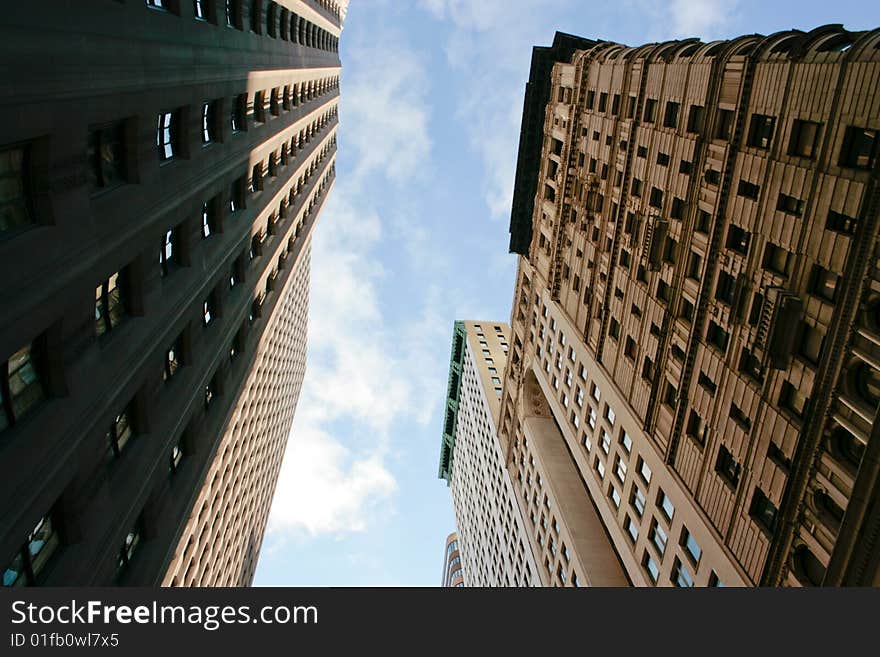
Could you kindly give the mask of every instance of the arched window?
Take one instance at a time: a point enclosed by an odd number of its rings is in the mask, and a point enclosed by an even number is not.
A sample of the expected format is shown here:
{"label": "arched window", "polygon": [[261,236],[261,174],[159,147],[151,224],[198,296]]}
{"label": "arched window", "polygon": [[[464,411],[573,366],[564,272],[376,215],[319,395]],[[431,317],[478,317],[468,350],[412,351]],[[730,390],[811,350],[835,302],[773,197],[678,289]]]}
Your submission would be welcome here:
{"label": "arched window", "polygon": [[804,586],[820,586],[825,575],[825,568],[819,560],[806,545],[801,545],[792,553],[792,569],[795,576]]}
{"label": "arched window", "polygon": [[813,496],[813,502],[820,518],[830,529],[837,530],[844,517],[844,509],[837,504],[825,490],[816,490]]}
{"label": "arched window", "polygon": [[838,462],[852,472],[857,472],[865,451],[865,444],[844,428],[839,426],[834,429],[829,438],[829,444],[830,452]]}

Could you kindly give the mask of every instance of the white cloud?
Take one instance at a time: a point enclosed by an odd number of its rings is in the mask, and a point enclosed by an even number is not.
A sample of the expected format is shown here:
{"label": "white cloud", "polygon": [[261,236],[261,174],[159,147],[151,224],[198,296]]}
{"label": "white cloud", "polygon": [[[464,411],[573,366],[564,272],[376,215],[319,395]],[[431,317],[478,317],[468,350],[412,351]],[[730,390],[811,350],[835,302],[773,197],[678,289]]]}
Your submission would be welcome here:
{"label": "white cloud", "polygon": [[[388,214],[395,212],[394,206],[378,211],[370,190],[412,182],[412,173],[430,165],[431,144],[427,134],[428,110],[424,67],[418,56],[393,34],[374,34],[371,43],[347,47],[352,66],[343,70],[339,139],[340,156],[349,159],[323,210],[313,238],[307,371],[270,515],[267,550],[271,551],[290,539],[366,531],[376,519],[374,512],[380,504],[386,517],[398,486],[388,461],[395,451],[389,440],[395,425],[407,420],[425,424],[433,405],[422,402],[424,369],[432,366],[423,359],[424,341],[437,338],[426,326],[430,310],[426,295],[425,308],[414,307],[412,320],[390,330],[384,321],[382,289],[391,274],[382,265],[382,254],[400,244],[389,245]],[[410,248],[418,250],[424,237],[415,232],[402,236],[412,241]]]}
{"label": "white cloud", "polygon": [[737,4],[736,0],[672,0],[670,9],[671,13],[673,34],[677,37],[689,37],[698,36],[706,40],[714,38],[723,27],[731,20]]}

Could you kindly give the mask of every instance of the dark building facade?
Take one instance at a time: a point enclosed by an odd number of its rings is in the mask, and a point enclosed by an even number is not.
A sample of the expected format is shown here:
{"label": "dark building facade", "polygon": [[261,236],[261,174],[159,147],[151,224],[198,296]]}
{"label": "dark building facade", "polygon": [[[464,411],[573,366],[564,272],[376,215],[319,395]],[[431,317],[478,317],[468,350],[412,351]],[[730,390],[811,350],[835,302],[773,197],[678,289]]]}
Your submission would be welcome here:
{"label": "dark building facade", "polygon": [[[250,584],[305,364],[304,346],[311,230],[334,179],[339,69],[338,41],[347,4],[320,0],[250,1],[236,0],[109,0],[101,2],[29,2],[6,6],[0,27],[0,50],[7,65],[0,98],[0,390],[0,551],[5,585],[74,584]],[[176,578],[185,546],[193,556],[191,532],[206,515],[192,507],[218,479],[206,480],[220,464],[224,495],[218,499],[233,512],[215,515],[214,557],[200,544],[198,577]],[[272,441],[250,439],[264,426],[271,427]],[[237,437],[232,450],[219,451],[228,435]],[[238,504],[241,487],[248,487],[251,495]]]}
{"label": "dark building facade", "polygon": [[511,251],[520,255],[499,434],[543,575],[557,585],[600,584],[611,571],[620,571],[631,584],[653,586],[880,585],[880,445],[877,416],[880,405],[880,286],[877,267],[880,203],[880,31],[852,32],[830,24],[808,32],[790,31],[708,43],[692,40],[629,46],[599,41],[580,44],[571,56],[554,58],[541,95],[527,90],[511,226]]}

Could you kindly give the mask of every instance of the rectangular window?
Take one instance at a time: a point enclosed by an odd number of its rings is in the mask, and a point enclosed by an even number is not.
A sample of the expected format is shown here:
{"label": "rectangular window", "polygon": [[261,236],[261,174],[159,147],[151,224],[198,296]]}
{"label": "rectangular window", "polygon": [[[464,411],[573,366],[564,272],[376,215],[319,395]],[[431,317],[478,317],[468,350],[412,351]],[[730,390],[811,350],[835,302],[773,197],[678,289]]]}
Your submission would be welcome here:
{"label": "rectangular window", "polygon": [[649,204],[653,207],[658,208],[662,208],[663,198],[663,191],[656,187],[652,187],[649,198]]}
{"label": "rectangular window", "polygon": [[701,371],[698,377],[698,384],[708,392],[713,395],[714,395],[717,390],[717,386],[705,373]]}
{"label": "rectangular window", "polygon": [[691,409],[688,418],[686,429],[686,435],[696,442],[699,446],[704,446],[706,438],[707,430],[708,426],[697,413],[694,409]]}
{"label": "rectangular window", "polygon": [[38,583],[40,576],[53,555],[57,553],[62,545],[52,511],[41,518],[27,536],[24,542],[5,568],[3,574],[3,587],[22,586],[32,586]]}
{"label": "rectangular window", "polygon": [[710,320],[706,334],[706,340],[707,344],[719,350],[720,352],[725,353],[729,342],[729,333],[723,329],[716,323]]}
{"label": "rectangular window", "polygon": [[127,309],[125,287],[125,271],[115,273],[106,281],[96,287],[95,314],[96,335],[99,337],[108,333],[119,325],[127,314]]}
{"label": "rectangular window", "polygon": [[667,128],[677,128],[678,126],[680,107],[680,103],[669,101],[666,104],[663,126]]}
{"label": "rectangular window", "polygon": [[183,446],[183,442],[181,439],[172,449],[169,459],[169,471],[172,476],[178,471],[184,455]]}
{"label": "rectangular window", "polygon": [[0,403],[2,407],[0,415],[0,431],[9,426],[13,425],[27,413],[38,405],[45,397],[45,390],[36,356],[35,342],[21,348],[0,365]]}
{"label": "rectangular window", "polygon": [[826,222],[826,229],[841,233],[847,235],[854,235],[858,224],[857,219],[829,209],[829,213]]}
{"label": "rectangular window", "polygon": [[667,521],[671,522],[675,513],[675,507],[668,495],[661,489],[658,492],[657,504]]}
{"label": "rectangular window", "polygon": [[118,559],[118,576],[121,576],[126,571],[134,557],[141,543],[143,535],[143,522],[142,517],[139,517],[135,524],[126,535],[120,548]]}
{"label": "rectangular window", "polygon": [[158,115],[157,132],[157,144],[160,162],[166,162],[180,155],[181,129],[181,114],[180,110],[163,112]]}
{"label": "rectangular window", "polygon": [[625,481],[627,470],[627,465],[620,455],[617,455],[616,463],[615,468],[615,473],[621,484]]}
{"label": "rectangular window", "polygon": [[791,136],[788,151],[788,155],[810,158],[815,158],[822,124],[810,121],[796,119],[793,123]]}
{"label": "rectangular window", "polygon": [[90,185],[93,193],[123,185],[127,180],[124,140],[125,136],[125,122],[121,121],[109,125],[91,128],[88,137],[87,154]]}
{"label": "rectangular window", "polygon": [[747,146],[763,149],[769,149],[773,136],[776,118],[772,116],[768,116],[759,114],[754,114],[751,119]]}
{"label": "rectangular window", "polygon": [[650,468],[641,456],[638,461],[638,471],[641,477],[646,484],[650,484],[652,476],[652,472]]}
{"label": "rectangular window", "polygon": [[642,560],[642,564],[650,579],[653,584],[657,583],[659,576],[659,568],[657,564],[646,549]]}
{"label": "rectangular window", "polygon": [[804,208],[804,201],[789,195],[784,194],[780,194],[777,205],[777,210],[799,217],[802,216]]}
{"label": "rectangular window", "polygon": [[245,202],[246,194],[245,195],[246,184],[244,176],[241,177],[233,182],[230,189],[230,212],[234,213],[245,208],[246,204]]}
{"label": "rectangular window", "polygon": [[688,133],[700,133],[703,127],[705,110],[703,106],[691,105],[690,108],[688,117],[687,130]]}
{"label": "rectangular window", "polygon": [[624,528],[633,543],[637,542],[639,531],[637,522],[635,522],[627,515],[624,521]]}
{"label": "rectangular window", "polygon": [[162,237],[159,256],[160,270],[161,277],[167,276],[171,270],[172,265],[180,263],[177,234],[177,229],[168,229]]}
{"label": "rectangular window", "polygon": [[263,123],[266,121],[266,96],[265,91],[261,90],[255,92],[254,99],[254,118],[256,122]]}
{"label": "rectangular window", "polygon": [[645,103],[644,113],[643,120],[646,123],[653,123],[656,118],[656,112],[657,100],[648,98]]}
{"label": "rectangular window", "polygon": [[764,532],[770,536],[774,534],[777,525],[778,509],[764,493],[761,489],[756,487],[754,491],[752,501],[750,506],[749,515]]}
{"label": "rectangular window", "polygon": [[597,111],[602,113],[606,112],[608,95],[606,92],[600,92],[599,99]]}
{"label": "rectangular window", "polygon": [[690,588],[694,586],[693,580],[687,569],[677,557],[676,557],[671,574],[671,581],[677,586],[683,588]]}
{"label": "rectangular window", "polygon": [[118,459],[133,435],[133,431],[131,419],[131,413],[132,403],[116,416],[105,436],[105,442],[107,447],[110,460]]}
{"label": "rectangular window", "polygon": [[750,242],[751,234],[738,226],[731,223],[728,227],[726,243],[726,248],[734,251],[742,255],[747,255]]}
{"label": "rectangular window", "polygon": [[734,120],[734,112],[731,110],[725,110],[723,109],[718,111],[718,116],[716,126],[715,137],[716,139],[728,141],[732,136]]}
{"label": "rectangular window", "polygon": [[815,263],[812,268],[810,279],[809,290],[811,294],[831,303],[835,303],[840,280],[840,276],[834,272],[828,270]]}
{"label": "rectangular window", "polygon": [[201,127],[202,143],[206,145],[219,140],[219,124],[218,120],[219,106],[219,101],[214,101],[206,102],[202,104],[201,119],[202,123]]}
{"label": "rectangular window", "polygon": [[863,169],[872,169],[877,156],[878,144],[878,130],[853,126],[849,126],[846,130],[840,156],[839,165],[843,167]]}
{"label": "rectangular window", "polygon": [[661,558],[664,554],[668,539],[667,535],[663,528],[659,524],[655,518],[652,522],[651,528],[649,534],[649,539],[655,546]]}
{"label": "rectangular window", "polygon": [[702,551],[701,548],[696,540],[685,526],[682,530],[680,544],[694,565],[698,564],[700,560]]}
{"label": "rectangular window", "polygon": [[725,446],[721,444],[715,465],[715,470],[728,485],[735,489],[738,485],[741,469],[740,465]]}
{"label": "rectangular window", "polygon": [[233,99],[231,115],[231,128],[233,133],[239,132],[247,130],[247,94],[240,94]]}
{"label": "rectangular window", "polygon": [[794,258],[790,252],[770,242],[766,242],[764,256],[762,265],[764,269],[771,271],[783,277],[788,277],[790,265]]}
{"label": "rectangular window", "polygon": [[29,145],[17,145],[0,149],[0,237],[5,233],[20,229],[34,223],[31,201],[29,168],[30,150]]}
{"label": "rectangular window", "polygon": [[740,196],[754,200],[758,198],[760,191],[759,185],[743,180],[739,182],[737,193]]}
{"label": "rectangular window", "polygon": [[729,412],[729,416],[746,432],[750,431],[752,423],[751,419],[746,415],[744,411],[735,404],[731,402]]}
{"label": "rectangular window", "polygon": [[167,382],[171,380],[183,364],[181,356],[181,338],[179,337],[165,353],[165,359],[163,373],[163,380]]}

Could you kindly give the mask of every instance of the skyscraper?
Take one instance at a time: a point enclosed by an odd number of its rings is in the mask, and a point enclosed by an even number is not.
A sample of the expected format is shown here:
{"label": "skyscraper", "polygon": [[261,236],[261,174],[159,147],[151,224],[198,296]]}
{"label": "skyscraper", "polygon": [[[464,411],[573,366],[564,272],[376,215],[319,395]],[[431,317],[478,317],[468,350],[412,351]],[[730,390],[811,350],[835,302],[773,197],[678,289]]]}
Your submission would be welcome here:
{"label": "skyscraper", "polygon": [[[554,583],[661,585],[880,585],[877,407],[880,402],[880,281],[877,270],[880,140],[880,31],[853,33],[833,24],[805,33],[794,31],[706,43],[688,39],[633,47],[557,34],[552,48],[535,48],[525,102],[512,215],[510,249],[519,256],[510,346],[498,433],[542,576]],[[536,521],[548,495],[556,525],[549,529]],[[567,545],[567,557],[549,548],[550,540]]]}
{"label": "skyscraper", "polygon": [[444,565],[442,583],[443,587],[464,587],[461,562],[461,558],[458,546],[457,534],[454,532],[447,537],[445,544],[444,557]]}
{"label": "skyscraper", "polygon": [[540,583],[523,521],[513,495],[513,486],[504,464],[496,429],[502,389],[502,376],[507,361],[509,325],[493,322],[456,321],[454,329],[439,477],[446,479],[451,490],[458,531],[456,539],[464,586],[496,586],[535,585]]}
{"label": "skyscraper", "polygon": [[311,232],[334,179],[339,69],[338,42],[347,2],[326,0],[193,0],[130,0],[124,3],[20,3],[5,8],[0,34],[7,71],[0,108],[0,259],[7,274],[0,282],[0,451],[2,455],[0,549],[5,584],[250,584],[303,374]]}

